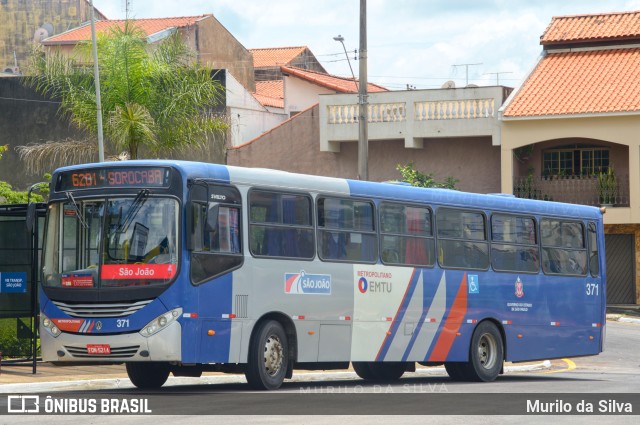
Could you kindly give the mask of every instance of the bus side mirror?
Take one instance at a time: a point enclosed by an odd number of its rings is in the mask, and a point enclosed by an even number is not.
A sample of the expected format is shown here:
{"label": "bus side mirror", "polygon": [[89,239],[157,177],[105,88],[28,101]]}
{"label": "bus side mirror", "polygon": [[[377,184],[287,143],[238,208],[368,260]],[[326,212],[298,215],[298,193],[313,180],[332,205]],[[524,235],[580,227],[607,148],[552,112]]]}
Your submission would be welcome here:
{"label": "bus side mirror", "polygon": [[28,232],[32,232],[35,223],[36,217],[36,203],[32,202],[30,203],[29,203],[27,207],[26,218],[26,225]]}

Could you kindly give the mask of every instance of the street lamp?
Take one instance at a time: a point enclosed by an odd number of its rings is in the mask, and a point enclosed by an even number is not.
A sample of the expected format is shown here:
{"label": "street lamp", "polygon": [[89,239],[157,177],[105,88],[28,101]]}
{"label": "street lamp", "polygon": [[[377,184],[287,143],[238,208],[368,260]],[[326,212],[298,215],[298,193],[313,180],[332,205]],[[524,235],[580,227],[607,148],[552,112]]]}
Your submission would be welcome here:
{"label": "street lamp", "polygon": [[350,61],[349,56],[344,43],[344,39],[341,35],[337,35],[339,36],[333,37],[334,40],[339,42],[342,44],[344,51],[354,82],[356,85],[356,90],[358,90],[358,83],[355,77],[355,75]]}

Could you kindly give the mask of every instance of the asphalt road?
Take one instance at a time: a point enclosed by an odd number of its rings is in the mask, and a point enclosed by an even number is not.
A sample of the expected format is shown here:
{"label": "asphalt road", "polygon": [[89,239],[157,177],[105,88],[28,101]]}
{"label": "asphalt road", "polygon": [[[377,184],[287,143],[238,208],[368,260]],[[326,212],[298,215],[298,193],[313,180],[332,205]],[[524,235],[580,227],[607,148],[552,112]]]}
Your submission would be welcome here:
{"label": "asphalt road", "polygon": [[[54,398],[103,398],[119,400],[126,398],[146,399],[154,416],[90,416],[88,423],[150,423],[158,425],[186,422],[191,424],[212,423],[210,415],[215,415],[216,423],[226,420],[243,423],[304,423],[308,424],[365,423],[421,423],[432,421],[443,423],[538,423],[551,417],[528,414],[524,406],[535,408],[535,401],[559,412],[577,414],[580,402],[591,405],[595,413],[634,409],[633,416],[599,416],[589,412],[582,416],[553,416],[553,423],[611,423],[636,423],[640,412],[640,324],[608,322],[604,353],[598,356],[551,361],[551,366],[533,371],[507,373],[492,383],[460,383],[451,381],[446,374],[411,374],[392,384],[371,384],[358,379],[337,379],[330,374],[309,381],[287,382],[277,392],[253,392],[243,383],[174,386],[151,392],[143,392],[135,389],[80,392],[55,392]],[[87,423],[78,416],[49,416],[46,424]],[[2,416],[2,423],[11,424],[34,423],[35,416]],[[505,410],[524,416],[494,416]],[[448,416],[415,416],[442,412]],[[463,415],[471,411],[475,416]],[[226,418],[219,415],[234,414]]]}

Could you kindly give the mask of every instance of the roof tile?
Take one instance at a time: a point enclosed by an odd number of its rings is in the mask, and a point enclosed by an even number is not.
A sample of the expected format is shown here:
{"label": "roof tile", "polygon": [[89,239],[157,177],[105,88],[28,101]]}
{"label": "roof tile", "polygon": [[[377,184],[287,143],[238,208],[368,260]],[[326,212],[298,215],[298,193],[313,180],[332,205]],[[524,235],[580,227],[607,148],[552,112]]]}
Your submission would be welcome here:
{"label": "roof tile", "polygon": [[283,80],[272,80],[268,81],[256,81],[256,91],[254,95],[259,102],[265,106],[280,108],[284,108],[284,97]]}
{"label": "roof tile", "polygon": [[294,47],[265,48],[249,49],[253,54],[254,60],[254,68],[273,67],[277,67],[285,65],[289,65],[291,61],[304,52],[308,48],[305,46],[298,46]]}
{"label": "roof tile", "polygon": [[640,111],[640,87],[637,83],[640,79],[640,48],[619,48],[615,49],[554,53],[550,53],[543,57],[536,68],[527,79],[506,108],[503,115],[507,117],[566,115],[593,113]]}
{"label": "roof tile", "polygon": [[541,37],[541,45],[565,44],[598,41],[631,40],[636,39],[640,39],[640,11],[633,11],[631,12],[605,13],[588,15],[565,16],[553,17],[551,22]]}

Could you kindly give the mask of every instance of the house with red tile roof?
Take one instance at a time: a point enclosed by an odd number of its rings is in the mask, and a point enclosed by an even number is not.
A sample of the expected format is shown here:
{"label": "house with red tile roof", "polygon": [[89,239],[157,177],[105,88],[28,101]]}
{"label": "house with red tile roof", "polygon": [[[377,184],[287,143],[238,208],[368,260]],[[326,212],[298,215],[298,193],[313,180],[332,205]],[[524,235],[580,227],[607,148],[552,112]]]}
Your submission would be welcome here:
{"label": "house with red tile roof", "polygon": [[327,72],[307,46],[295,46],[293,47],[285,47],[263,48],[249,49],[253,56],[253,62],[256,81],[263,81],[282,80],[281,66],[288,66],[324,73]]}
{"label": "house with red tile roof", "polygon": [[[197,60],[203,64],[213,69],[228,69],[239,82],[251,92],[255,91],[255,85],[252,54],[211,14],[204,15],[161,18],[130,19],[145,34],[147,42],[151,45],[160,41],[177,31],[181,34],[182,38],[196,54]],[[70,54],[72,50],[78,43],[87,41],[91,39],[91,31],[89,22],[52,37],[45,38],[42,42],[46,49],[56,49],[66,54]],[[123,28],[126,20],[97,20],[96,25],[96,30],[99,34],[110,28],[117,27]]]}
{"label": "house with red tile roof", "polygon": [[[554,17],[539,40],[543,50],[536,66],[501,108],[502,139],[501,162],[502,191],[525,197],[546,197],[559,201],[594,205],[609,204],[604,215],[608,265],[607,304],[635,304],[640,302],[640,264],[636,259],[640,251],[640,155],[640,11]],[[598,177],[601,173],[615,175],[614,184],[608,189]]]}

